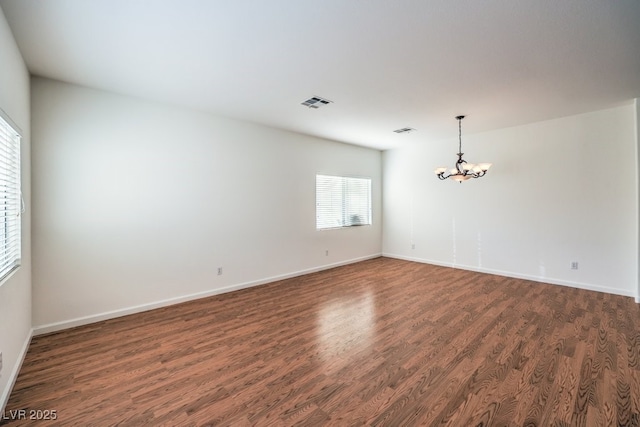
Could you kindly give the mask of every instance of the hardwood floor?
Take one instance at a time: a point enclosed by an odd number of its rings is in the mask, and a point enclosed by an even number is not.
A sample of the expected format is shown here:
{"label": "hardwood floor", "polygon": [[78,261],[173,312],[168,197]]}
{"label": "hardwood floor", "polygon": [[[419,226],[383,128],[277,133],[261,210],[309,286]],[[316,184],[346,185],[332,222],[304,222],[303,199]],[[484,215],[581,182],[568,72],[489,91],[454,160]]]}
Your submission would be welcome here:
{"label": "hardwood floor", "polygon": [[[635,426],[640,422],[640,307],[630,298],[385,258],[380,258],[352,265],[34,338],[3,417],[18,411],[56,411],[57,420],[41,421],[35,425],[155,425],[314,426],[323,425],[582,426]],[[30,425],[30,420],[3,420],[8,425]]]}

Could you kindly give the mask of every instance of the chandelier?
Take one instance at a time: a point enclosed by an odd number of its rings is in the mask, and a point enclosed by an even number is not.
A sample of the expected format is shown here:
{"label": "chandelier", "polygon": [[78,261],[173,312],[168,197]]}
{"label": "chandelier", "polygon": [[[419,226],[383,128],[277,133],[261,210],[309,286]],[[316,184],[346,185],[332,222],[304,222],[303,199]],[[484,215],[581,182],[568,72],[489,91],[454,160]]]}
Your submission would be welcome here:
{"label": "chandelier", "polygon": [[457,154],[458,159],[455,165],[455,169],[448,170],[448,167],[439,167],[435,169],[435,173],[440,180],[444,180],[448,178],[452,179],[461,183],[471,178],[476,178],[483,177],[492,165],[491,163],[483,163],[475,164],[469,163],[462,158],[463,155],[461,147],[461,121],[466,117],[462,115],[456,117],[459,125],[459,149]]}

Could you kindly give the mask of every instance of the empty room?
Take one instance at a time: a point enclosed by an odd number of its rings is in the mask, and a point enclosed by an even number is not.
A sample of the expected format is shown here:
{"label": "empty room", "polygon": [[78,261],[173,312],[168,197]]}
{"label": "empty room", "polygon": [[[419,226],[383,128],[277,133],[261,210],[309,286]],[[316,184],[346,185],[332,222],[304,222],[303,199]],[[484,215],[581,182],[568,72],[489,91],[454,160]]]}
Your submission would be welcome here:
{"label": "empty room", "polygon": [[181,426],[640,426],[640,151],[640,1],[565,0],[561,1],[339,0],[0,0],[0,387],[0,425]]}

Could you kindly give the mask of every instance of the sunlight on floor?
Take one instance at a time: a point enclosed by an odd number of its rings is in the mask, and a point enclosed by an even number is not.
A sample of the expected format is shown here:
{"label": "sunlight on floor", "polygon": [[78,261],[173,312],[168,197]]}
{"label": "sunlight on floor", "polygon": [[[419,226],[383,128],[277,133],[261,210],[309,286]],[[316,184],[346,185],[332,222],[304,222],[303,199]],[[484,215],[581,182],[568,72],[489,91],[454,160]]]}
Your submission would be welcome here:
{"label": "sunlight on floor", "polygon": [[320,345],[319,355],[322,360],[335,363],[335,358],[346,352],[353,353],[370,345],[374,337],[375,315],[375,298],[371,292],[351,296],[332,301],[320,308],[318,315],[318,338]]}

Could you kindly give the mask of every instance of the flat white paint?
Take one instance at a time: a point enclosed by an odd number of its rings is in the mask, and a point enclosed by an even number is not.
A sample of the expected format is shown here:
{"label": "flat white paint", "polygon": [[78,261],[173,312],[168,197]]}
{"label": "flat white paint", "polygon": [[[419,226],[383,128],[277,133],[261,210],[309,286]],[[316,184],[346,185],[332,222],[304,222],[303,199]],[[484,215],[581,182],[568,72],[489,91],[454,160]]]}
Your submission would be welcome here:
{"label": "flat white paint", "polygon": [[[630,296],[637,296],[638,256],[638,186],[636,170],[635,108],[630,105],[490,132],[468,135],[463,132],[463,153],[469,162],[493,162],[494,166],[484,178],[460,183],[438,180],[432,170],[438,166],[453,166],[456,159],[457,138],[411,148],[386,151],[383,156],[383,191],[384,197],[383,254],[390,256],[473,270],[572,286]],[[579,261],[579,270],[570,270],[571,261]],[[452,133],[457,134],[456,122],[452,119]]]}
{"label": "flat white paint", "polygon": [[31,234],[30,216],[31,214],[30,187],[30,117],[29,74],[3,14],[0,9],[0,62],[1,66],[0,79],[0,108],[22,132],[21,154],[22,160],[22,189],[27,209],[22,218],[22,266],[9,277],[0,284],[0,351],[3,355],[3,369],[0,375],[0,414],[5,406],[30,341],[31,335]]}
{"label": "flat white paint", "polygon": [[[33,302],[33,323],[36,328],[94,319],[200,295],[207,295],[251,283],[381,254],[381,152],[173,107],[35,77],[32,81],[34,215],[33,219],[34,239]],[[315,228],[315,173],[372,177],[374,225],[318,232]],[[217,275],[217,267],[222,267],[224,275]]]}
{"label": "flat white paint", "polygon": [[[635,137],[636,159],[636,179],[638,183],[639,191],[640,193],[640,98],[634,99],[635,117]],[[638,264],[638,284],[636,296],[636,302],[640,304],[640,261]],[[640,223],[638,229],[638,253],[640,257]],[[640,194],[636,194],[636,203],[639,207],[640,211]],[[640,221],[640,217],[639,215],[638,221]]]}
{"label": "flat white paint", "polygon": [[[473,133],[599,110],[640,96],[640,2],[636,0],[546,0],[526,1],[377,0],[357,1],[333,0],[236,0],[232,1],[170,0],[139,1],[125,0],[0,0],[32,74],[172,104],[194,107],[218,114],[345,142],[386,149],[448,138],[450,119],[459,114],[475,115],[466,128]],[[335,102],[322,110],[310,110],[299,104],[315,94]],[[391,131],[408,126],[418,131],[400,136]]]}

